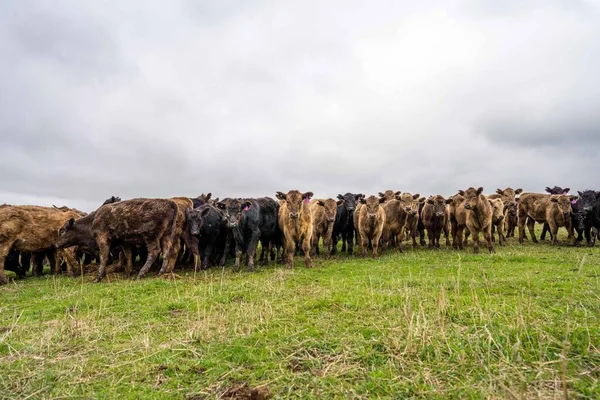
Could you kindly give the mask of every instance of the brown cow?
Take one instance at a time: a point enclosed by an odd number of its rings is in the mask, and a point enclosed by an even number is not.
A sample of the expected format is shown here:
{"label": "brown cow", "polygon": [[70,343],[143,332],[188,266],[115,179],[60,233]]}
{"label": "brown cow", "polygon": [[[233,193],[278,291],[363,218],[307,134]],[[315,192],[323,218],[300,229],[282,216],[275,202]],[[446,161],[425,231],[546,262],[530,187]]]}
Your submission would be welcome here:
{"label": "brown cow", "polygon": [[492,207],[492,242],[496,241],[495,240],[494,236],[496,228],[497,228],[499,239],[499,245],[503,246],[505,242],[504,230],[505,218],[505,211],[506,209],[503,200],[499,198],[491,199],[487,198]]}
{"label": "brown cow", "polygon": [[336,217],[338,203],[342,203],[344,201],[338,201],[330,198],[325,200],[319,199],[314,199],[310,201],[313,224],[312,239],[313,255],[319,255],[319,241],[322,236],[323,239],[323,244],[326,250],[326,257],[330,256],[332,249],[332,235]]}
{"label": "brown cow", "polygon": [[407,218],[405,226],[405,231],[408,237],[412,238],[413,248],[416,248],[417,244],[416,237],[418,229],[419,214],[418,216],[419,203],[425,202],[425,197],[420,197],[420,194],[416,194],[412,195],[409,193],[402,193],[399,197],[399,199],[405,202],[410,208]]}
{"label": "brown cow", "polygon": [[503,202],[506,208],[508,208],[516,202],[516,195],[521,193],[524,191],[520,188],[515,190],[509,187],[503,190],[497,188],[496,193],[485,196],[489,199],[502,199]]}
{"label": "brown cow", "polygon": [[181,242],[183,242],[187,248],[191,251],[194,256],[194,266],[196,270],[200,260],[200,255],[198,246],[193,244],[191,236],[185,227],[186,223],[186,210],[190,210],[193,209],[193,202],[190,198],[184,197],[174,197],[169,199],[177,205],[178,210],[176,222],[176,238],[172,244],[172,255],[166,272],[172,273],[174,269],[181,247]]}
{"label": "brown cow", "polygon": [[428,236],[429,242],[428,248],[431,249],[436,248],[440,248],[440,239],[442,230],[444,231],[446,242],[446,246],[450,246],[448,225],[449,221],[449,211],[446,205],[452,203],[452,199],[446,200],[442,195],[435,195],[437,196],[432,196],[426,200],[421,212],[421,219]]}
{"label": "brown cow", "polygon": [[55,241],[58,229],[70,218],[80,218],[79,214],[70,210],[64,211],[54,208],[35,206],[5,206],[0,208],[0,284],[7,284],[8,280],[4,273],[4,261],[12,247],[15,251],[31,253],[50,251],[49,261],[53,261],[52,270],[56,273],[60,273],[60,265],[59,258],[51,256],[56,253]]}
{"label": "brown cow", "polygon": [[403,231],[410,208],[405,202],[398,199],[398,198],[394,198],[387,201],[382,205],[385,215],[385,221],[382,233],[382,251],[386,251],[388,247],[397,247],[401,253],[403,251],[401,245]]}
{"label": "brown cow", "polygon": [[380,192],[378,193],[380,198],[384,198],[387,201],[395,199],[396,197],[401,195],[402,192],[401,191],[397,191],[395,192],[391,190],[387,190],[384,192]]}
{"label": "brown cow", "polygon": [[534,230],[535,222],[547,223],[552,237],[552,244],[558,244],[557,236],[558,228],[564,226],[569,233],[569,237],[573,237],[573,228],[571,222],[571,200],[577,199],[577,196],[561,195],[550,195],[535,193],[524,193],[520,196],[518,204],[519,242],[523,244],[525,223],[527,224],[533,243],[538,243]]}
{"label": "brown cow", "polygon": [[494,254],[494,249],[491,238],[492,216],[492,206],[484,194],[482,186],[477,189],[471,187],[465,191],[458,192],[465,197],[464,208],[466,211],[466,225],[473,237],[474,247],[474,253],[479,253],[479,233],[482,232],[486,241],[489,252]]}
{"label": "brown cow", "polygon": [[143,243],[147,246],[148,255],[145,263],[138,275],[138,279],[146,275],[152,265],[162,251],[163,261],[159,274],[167,273],[173,243],[177,238],[177,228],[178,208],[175,202],[165,199],[132,199],[102,206],[98,209],[91,226],[91,231],[99,249],[100,257],[100,264],[95,282],[101,281],[106,274],[106,269],[111,243],[116,240],[128,243]]}
{"label": "brown cow", "polygon": [[302,250],[305,256],[305,262],[307,267],[312,267],[312,260],[310,254],[313,223],[310,202],[313,192],[308,192],[302,193],[297,190],[291,190],[286,194],[277,191],[276,196],[280,201],[280,206],[278,216],[278,220],[279,226],[283,233],[284,239],[284,251],[286,264],[287,268],[293,268],[294,262],[294,255],[297,243],[300,244]]}
{"label": "brown cow", "polygon": [[359,211],[358,222],[358,229],[360,240],[361,254],[364,258],[366,255],[367,248],[372,247],[374,258],[378,257],[378,253],[379,241],[381,238],[385,221],[385,212],[381,204],[385,202],[386,198],[379,198],[375,196],[369,196],[368,198],[359,200],[363,204]]}
{"label": "brown cow", "polygon": [[464,242],[467,214],[465,198],[460,192],[464,193],[463,191],[459,191],[459,193],[449,198],[451,201],[448,210],[451,227],[451,233],[453,240],[452,248],[456,249],[463,250],[464,246]]}

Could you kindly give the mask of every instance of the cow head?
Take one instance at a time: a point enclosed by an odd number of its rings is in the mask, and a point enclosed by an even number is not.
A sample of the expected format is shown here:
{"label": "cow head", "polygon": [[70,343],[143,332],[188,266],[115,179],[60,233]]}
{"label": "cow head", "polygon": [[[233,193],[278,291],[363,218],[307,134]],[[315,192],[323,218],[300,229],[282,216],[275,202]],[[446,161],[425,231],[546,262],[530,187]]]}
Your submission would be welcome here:
{"label": "cow head", "polygon": [[74,218],[70,218],[58,231],[58,238],[56,244],[56,248],[64,248],[76,245],[80,243],[81,234],[82,235],[90,236],[88,231],[78,223]]}
{"label": "cow head", "polygon": [[600,193],[592,190],[585,190],[584,192],[578,191],[579,196],[579,200],[577,202],[579,211],[585,214],[590,213],[597,205],[600,201],[599,196],[600,198]]}
{"label": "cow head", "polygon": [[329,199],[325,200],[317,200],[316,205],[324,208],[325,216],[327,221],[331,222],[335,221],[336,214],[337,210],[337,202],[333,199]]}
{"label": "cow head", "polygon": [[387,200],[391,200],[395,198],[397,196],[401,195],[401,191],[397,191],[395,192],[391,190],[387,190],[384,192],[379,192],[378,194],[380,198],[384,198]]}
{"label": "cow head", "polygon": [[102,205],[110,204],[122,201],[120,197],[111,196],[111,197],[105,200]]}
{"label": "cow head", "polygon": [[427,199],[426,202],[433,207],[433,212],[435,216],[439,217],[443,217],[445,213],[447,201],[444,197],[440,195],[435,195],[437,196],[432,196]]}
{"label": "cow head", "polygon": [[569,218],[572,210],[572,206],[571,201],[577,199],[577,196],[561,195],[551,195],[550,201],[557,204],[560,212],[562,213],[565,218]]}
{"label": "cow head", "polygon": [[423,196],[421,199],[420,194],[415,194],[413,195],[407,192],[395,196],[396,199],[402,201],[405,205],[405,209],[409,214],[414,216],[418,214],[419,203],[426,200]]}
{"label": "cow head", "polygon": [[570,190],[570,188],[563,188],[556,186],[552,187],[554,188],[546,187],[544,190],[550,194],[560,195],[561,194],[568,194],[568,193]]}
{"label": "cow head", "polygon": [[483,190],[482,186],[477,189],[471,187],[464,191],[459,191],[460,194],[464,196],[465,200],[465,209],[470,210],[475,208],[479,200],[479,196],[481,195],[483,191]]}
{"label": "cow head", "polygon": [[496,193],[502,196],[502,199],[505,206],[508,207],[515,203],[515,196],[523,192],[524,191],[520,188],[515,190],[509,187],[503,190],[501,189],[496,189]]}
{"label": "cow head", "polygon": [[497,199],[488,199],[489,202],[492,207],[492,218],[495,223],[504,219],[504,210],[505,208],[503,200],[499,198],[495,198]]}
{"label": "cow head", "polygon": [[289,213],[289,217],[293,219],[297,219],[302,208],[303,204],[309,204],[310,200],[313,195],[313,192],[308,192],[302,193],[297,190],[291,190],[286,194],[277,191],[276,196],[278,199],[286,202]]}
{"label": "cow head", "polygon": [[203,225],[205,216],[210,212],[210,207],[206,206],[201,207],[196,209],[186,208],[185,212],[186,222],[188,231],[191,235],[195,236],[199,235]]}
{"label": "cow head", "polygon": [[379,197],[373,195],[366,198],[361,198],[360,201],[366,209],[367,214],[370,219],[375,219],[381,203],[385,203],[387,200],[383,197]]}
{"label": "cow head", "polygon": [[252,202],[241,199],[228,199],[225,201],[220,202],[215,205],[220,209],[223,210],[223,218],[229,228],[236,228],[239,224],[243,216],[243,212],[248,210],[252,206]]}
{"label": "cow head", "polygon": [[358,201],[365,196],[362,194],[357,194],[347,193],[344,195],[338,194],[337,198],[338,200],[338,204],[340,204],[344,206],[348,212],[352,213],[355,210],[357,201]]}

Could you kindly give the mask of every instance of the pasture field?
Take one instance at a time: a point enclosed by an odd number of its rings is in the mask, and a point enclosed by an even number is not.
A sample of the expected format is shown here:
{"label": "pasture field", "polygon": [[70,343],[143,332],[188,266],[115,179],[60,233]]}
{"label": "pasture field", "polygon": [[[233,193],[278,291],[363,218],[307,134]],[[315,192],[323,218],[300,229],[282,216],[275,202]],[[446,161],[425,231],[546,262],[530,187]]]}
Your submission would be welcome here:
{"label": "pasture field", "polygon": [[66,398],[175,399],[229,398],[255,388],[254,399],[270,394],[273,398],[463,398],[600,398],[600,248],[574,248],[562,237],[564,246],[552,247],[548,243],[519,245],[514,238],[490,256],[483,246],[481,255],[473,255],[470,245],[465,251],[415,249],[406,248],[404,255],[391,250],[376,260],[342,256],[328,260],[317,258],[313,269],[306,269],[300,256],[293,271],[271,264],[252,273],[213,268],[206,272],[180,271],[174,279],[146,278],[138,282],[111,274],[101,284],[91,284],[92,276],[77,278],[47,276],[16,281],[0,288],[0,399]]}

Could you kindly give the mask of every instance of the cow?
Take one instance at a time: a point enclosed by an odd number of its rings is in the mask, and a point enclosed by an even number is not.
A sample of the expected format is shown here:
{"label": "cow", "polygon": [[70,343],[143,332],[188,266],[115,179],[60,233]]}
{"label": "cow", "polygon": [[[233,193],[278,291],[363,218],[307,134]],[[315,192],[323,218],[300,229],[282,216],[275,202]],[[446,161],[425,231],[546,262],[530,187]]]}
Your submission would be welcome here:
{"label": "cow", "polygon": [[176,203],[167,199],[152,199],[138,198],[104,205],[97,210],[91,225],[91,232],[100,252],[100,264],[95,282],[100,282],[106,274],[106,270],[111,244],[114,241],[137,244],[144,243],[148,252],[147,258],[137,277],[139,280],[145,276],[162,250],[163,261],[158,276],[168,271],[171,257],[177,257],[177,254],[172,254],[172,245],[174,241],[178,240],[177,231],[178,208]]}
{"label": "cow", "polygon": [[457,194],[449,198],[450,201],[448,210],[451,227],[452,242],[452,246],[454,249],[463,250],[464,246],[464,234],[466,226],[467,214],[465,198],[461,193],[465,192],[460,190]]}
{"label": "cow", "polygon": [[[390,200],[385,201],[382,205],[385,216],[385,220],[381,237],[382,245],[382,251],[385,252],[390,247],[397,247],[400,252],[403,252],[401,245],[403,233],[408,214],[411,209],[405,202],[399,199],[399,195],[395,195],[395,197]],[[379,196],[384,200],[387,198]]]}
{"label": "cow", "polygon": [[310,203],[313,193],[309,192],[302,193],[297,190],[291,190],[286,193],[277,192],[276,196],[280,203],[278,219],[279,227],[283,231],[285,260],[287,268],[293,268],[294,262],[293,258],[297,242],[304,253],[306,266],[309,268],[312,267],[312,260],[310,255],[310,251],[312,235],[312,216]]}
{"label": "cow", "polygon": [[260,207],[260,217],[259,222],[261,250],[259,261],[261,265],[267,265],[270,255],[272,260],[276,259],[279,261],[281,260],[282,240],[282,232],[278,223],[279,207],[279,203],[270,197],[263,197],[255,199]]}
{"label": "cow", "polygon": [[177,205],[178,212],[175,224],[176,238],[172,244],[172,249],[171,249],[173,256],[170,258],[166,273],[172,273],[174,270],[182,243],[192,252],[196,260],[200,255],[197,246],[193,244],[190,236],[185,228],[186,222],[186,210],[189,210],[193,208],[193,201],[186,197],[174,197],[169,199]]}
{"label": "cow", "polygon": [[514,237],[515,228],[517,227],[518,223],[517,213],[518,211],[518,204],[519,198],[515,198],[515,203],[510,206],[506,209],[505,216],[505,225],[506,237]]}
{"label": "cow", "polygon": [[[79,219],[80,215],[72,210],[64,211],[53,208],[36,206],[5,206],[0,208],[0,284],[5,284],[9,282],[4,272],[5,259],[13,247],[15,251],[32,253],[43,251],[55,252],[56,231],[70,218]],[[53,272],[60,273],[60,264],[56,256],[52,268]]]}
{"label": "cow", "polygon": [[503,199],[499,198],[495,198],[491,199],[487,198],[489,202],[492,207],[492,228],[491,235],[492,242],[495,242],[495,238],[494,235],[496,230],[498,231],[499,245],[502,246],[505,244],[504,228],[505,222],[505,205]]}
{"label": "cow", "polygon": [[[579,198],[577,202],[577,206],[578,210],[571,215],[576,215],[578,231],[579,235],[582,230],[585,234],[585,237],[588,247],[593,247],[595,242],[596,236],[594,231],[600,229],[600,191],[586,190],[582,192],[578,191]],[[581,237],[579,237],[577,242],[581,242]]]}
{"label": "cow", "polygon": [[199,257],[195,257],[194,262],[195,271],[197,270],[199,261],[203,270],[208,269],[210,263],[217,264],[223,254],[228,232],[227,222],[221,209],[211,204],[205,204],[197,208],[186,210],[186,229],[191,239],[191,246],[198,249],[199,253]]}
{"label": "cow", "polygon": [[408,237],[412,238],[412,245],[414,249],[417,246],[416,237],[418,229],[418,225],[419,215],[418,216],[419,203],[425,202],[425,197],[420,197],[420,194],[416,194],[412,195],[409,193],[403,193],[398,197],[407,204],[410,208],[407,218],[405,226],[405,231]]}
{"label": "cow", "polygon": [[[564,188],[557,186],[552,187],[554,188],[547,187],[546,186],[545,191],[550,194],[558,195],[563,194],[568,194],[570,190],[570,188]],[[549,227],[547,223],[544,222],[541,234],[540,236],[540,240],[545,240],[547,232],[549,231]],[[572,213],[572,220],[576,217]],[[574,227],[576,226],[574,223]]]}
{"label": "cow", "polygon": [[501,199],[503,202],[506,208],[511,207],[516,201],[516,195],[517,195],[523,192],[523,189],[519,188],[515,190],[509,187],[508,187],[503,190],[497,188],[496,193],[485,196],[489,199]]}
{"label": "cow", "polygon": [[466,190],[458,192],[464,197],[464,210],[466,210],[466,226],[473,237],[473,249],[475,254],[479,253],[479,233],[482,232],[487,244],[487,247],[490,253],[494,253],[494,247],[491,240],[492,216],[492,206],[486,197],[483,193],[483,187],[476,189],[471,187]]}
{"label": "cow", "polygon": [[323,237],[323,245],[325,248],[325,253],[327,258],[331,255],[332,249],[332,236],[336,218],[338,203],[342,204],[342,200],[337,201],[331,198],[327,199],[312,199],[310,203],[311,205],[312,221],[312,255],[319,255],[319,240]]}
{"label": "cow", "polygon": [[363,197],[360,201],[362,205],[358,211],[358,229],[360,241],[361,252],[361,256],[365,258],[368,247],[372,247],[372,252],[373,258],[378,257],[378,252],[379,242],[381,238],[385,221],[385,212],[381,204],[387,201],[385,198],[379,198],[375,196],[370,196],[365,199]]}
{"label": "cow", "polygon": [[444,232],[446,241],[446,247],[450,246],[448,225],[449,221],[449,213],[447,205],[452,202],[452,199],[446,199],[440,195],[436,195],[428,198],[423,204],[421,214],[421,218],[423,226],[427,233],[429,241],[428,247],[429,249],[440,248],[440,243],[439,243],[442,231]]}
{"label": "cow", "polygon": [[395,199],[396,197],[401,195],[402,191],[398,191],[394,192],[393,190],[387,190],[384,192],[379,192],[378,194],[380,198],[384,198],[387,201]]}
{"label": "cow", "polygon": [[557,233],[559,228],[564,226],[567,230],[570,238],[573,238],[573,232],[571,220],[571,201],[576,200],[576,196],[562,195],[550,195],[535,193],[523,193],[519,199],[518,215],[519,227],[519,242],[523,244],[525,224],[527,224],[533,243],[539,242],[535,236],[534,228],[535,222],[547,222],[552,238],[552,243],[558,245]]}
{"label": "cow", "polygon": [[338,241],[341,237],[342,243],[341,251],[348,251],[348,254],[352,255],[353,251],[355,231],[354,215],[357,207],[357,202],[365,196],[362,194],[357,194],[347,193],[343,195],[338,193],[337,199],[342,203],[338,203],[336,211],[336,218],[333,229],[332,236],[332,255],[336,254]]}

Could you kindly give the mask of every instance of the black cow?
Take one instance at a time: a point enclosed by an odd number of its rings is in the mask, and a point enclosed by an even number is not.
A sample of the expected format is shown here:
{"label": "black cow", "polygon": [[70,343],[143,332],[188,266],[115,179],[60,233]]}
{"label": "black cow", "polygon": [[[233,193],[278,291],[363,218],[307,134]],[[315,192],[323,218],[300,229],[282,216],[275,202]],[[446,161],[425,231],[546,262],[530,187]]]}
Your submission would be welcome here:
{"label": "black cow", "polygon": [[582,241],[581,240],[580,228],[584,232],[588,248],[589,247],[593,247],[596,239],[596,232],[593,231],[600,229],[600,191],[586,190],[582,192],[578,192],[579,198],[577,201],[577,215],[576,220],[578,231],[578,242]]}
{"label": "black cow", "polygon": [[355,208],[358,201],[365,196],[362,194],[357,194],[347,193],[344,195],[338,194],[338,204],[336,214],[336,218],[333,229],[332,238],[332,255],[337,252],[337,243],[341,237],[342,243],[342,252],[348,250],[348,254],[352,255],[353,251],[355,228],[353,218]]}
{"label": "black cow", "polygon": [[278,223],[279,203],[270,197],[264,197],[256,199],[260,207],[260,214],[259,225],[260,233],[261,253],[259,261],[262,265],[268,265],[269,255],[272,261],[276,259],[280,262],[282,261],[283,235]]}
{"label": "black cow", "polygon": [[191,237],[192,245],[198,247],[201,264],[201,268],[204,270],[208,268],[209,264],[216,264],[219,259],[223,254],[228,231],[226,222],[224,218],[224,214],[222,210],[210,204],[206,204],[192,210],[186,210],[186,227]]}

